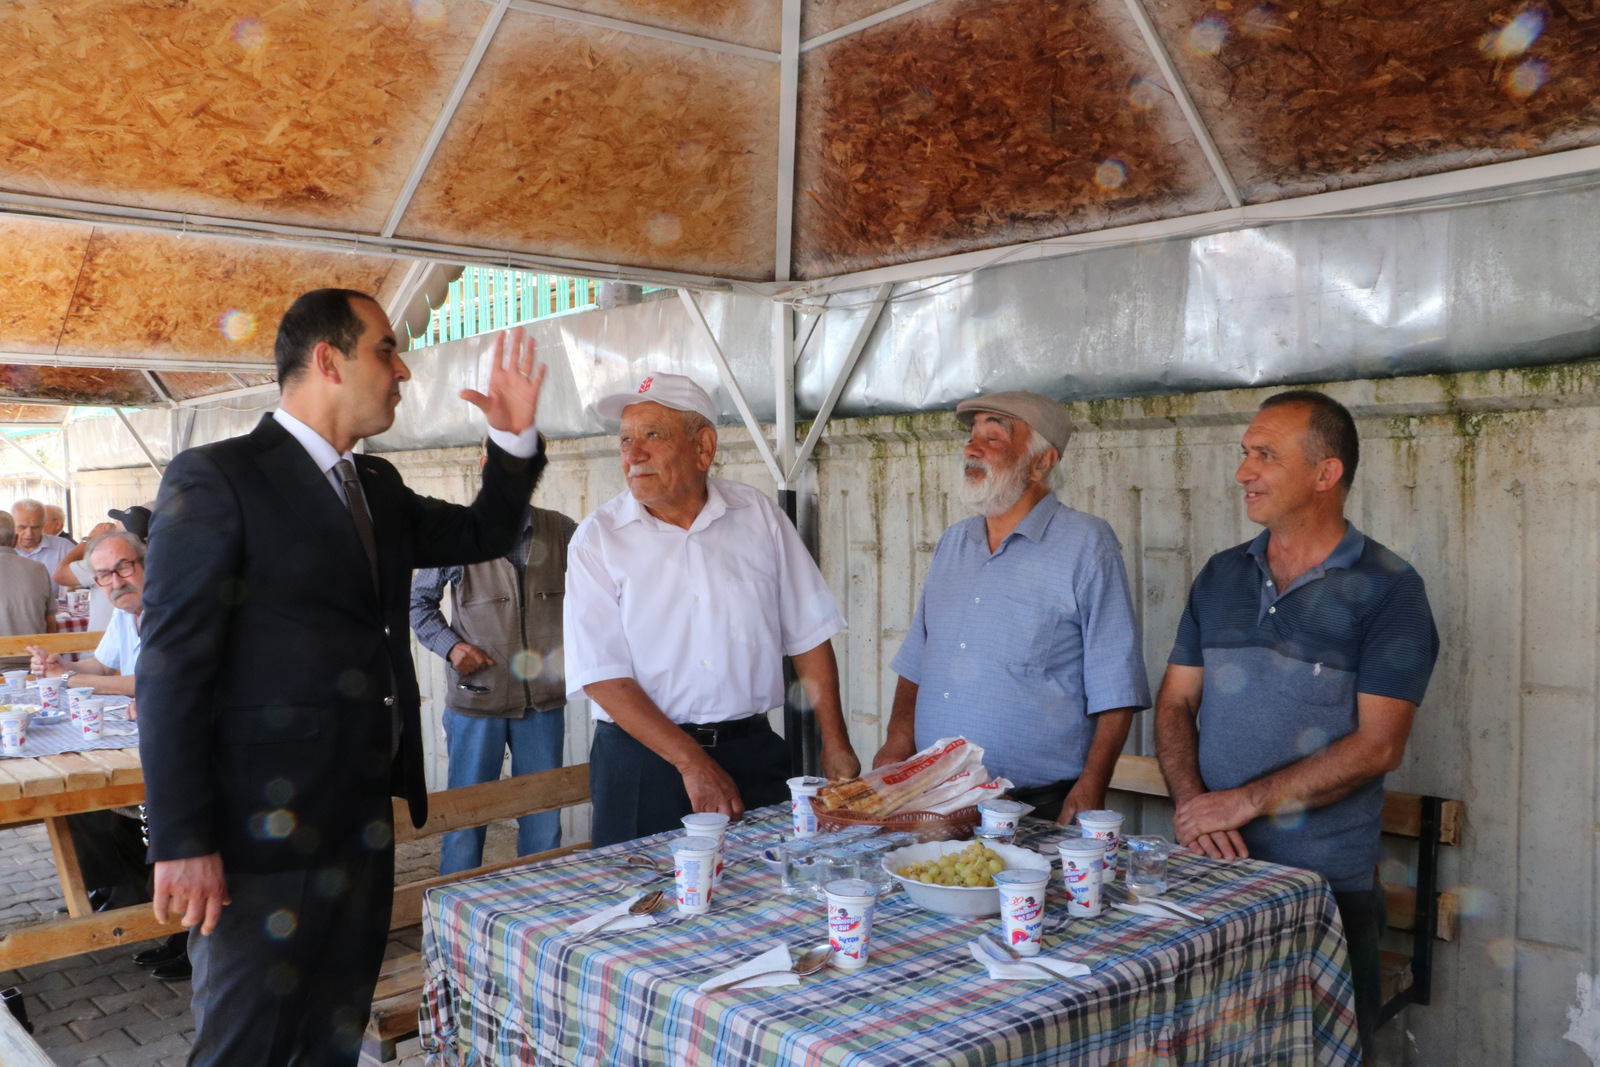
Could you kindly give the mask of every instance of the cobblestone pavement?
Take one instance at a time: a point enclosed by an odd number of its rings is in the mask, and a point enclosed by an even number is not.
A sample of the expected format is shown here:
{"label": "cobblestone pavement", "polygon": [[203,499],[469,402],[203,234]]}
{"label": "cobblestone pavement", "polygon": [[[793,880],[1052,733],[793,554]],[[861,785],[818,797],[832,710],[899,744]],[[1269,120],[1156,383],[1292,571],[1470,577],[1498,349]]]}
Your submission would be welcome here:
{"label": "cobblestone pavement", "polygon": [[[189,1007],[190,983],[161,983],[132,963],[131,955],[155,942],[104,950],[12,971],[0,971],[0,988],[20,987],[36,1040],[57,1064],[90,1067],[151,1067],[183,1064],[193,1038],[193,1020]],[[42,824],[0,830],[0,928],[52,917],[63,904],[46,832]],[[402,882],[427,877],[438,869],[438,837],[401,846],[396,859]],[[484,862],[494,862],[514,856],[516,825],[510,821],[490,827]],[[397,931],[388,948],[391,957],[419,950],[420,928]],[[422,1067],[423,1061],[416,1038],[399,1044],[397,1067]]]}

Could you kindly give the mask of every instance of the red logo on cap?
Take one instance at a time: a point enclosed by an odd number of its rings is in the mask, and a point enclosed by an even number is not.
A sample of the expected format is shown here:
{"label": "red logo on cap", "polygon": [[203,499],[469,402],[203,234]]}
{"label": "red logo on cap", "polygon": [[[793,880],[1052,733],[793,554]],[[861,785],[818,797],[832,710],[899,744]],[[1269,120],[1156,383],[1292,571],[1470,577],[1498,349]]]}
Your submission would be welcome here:
{"label": "red logo on cap", "polygon": [[637,392],[641,394],[648,392],[653,382],[653,377],[646,377],[641,383]]}

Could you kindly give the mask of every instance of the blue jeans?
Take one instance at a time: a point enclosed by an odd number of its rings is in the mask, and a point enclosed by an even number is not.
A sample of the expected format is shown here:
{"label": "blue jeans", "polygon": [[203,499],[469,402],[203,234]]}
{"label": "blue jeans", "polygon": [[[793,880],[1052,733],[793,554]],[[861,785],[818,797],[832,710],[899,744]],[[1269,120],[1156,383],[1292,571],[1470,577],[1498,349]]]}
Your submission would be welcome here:
{"label": "blue jeans", "polygon": [[[564,706],[548,710],[526,709],[520,719],[463,715],[446,708],[443,715],[448,754],[448,787],[455,788],[498,780],[507,745],[511,752],[511,775],[516,776],[557,768],[563,765]],[[440,874],[449,874],[481,866],[486,827],[477,827],[443,834]],[[518,855],[528,855],[560,846],[560,811],[553,811],[518,818]]]}

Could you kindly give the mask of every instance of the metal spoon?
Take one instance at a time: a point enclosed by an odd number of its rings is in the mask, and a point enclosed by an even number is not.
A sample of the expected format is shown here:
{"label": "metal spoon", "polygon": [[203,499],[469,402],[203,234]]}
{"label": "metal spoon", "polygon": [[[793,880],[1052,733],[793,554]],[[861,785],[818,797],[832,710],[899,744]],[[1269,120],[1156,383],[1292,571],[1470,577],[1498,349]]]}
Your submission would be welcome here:
{"label": "metal spoon", "polygon": [[703,987],[701,992],[714,992],[723,990],[752,979],[778,974],[792,973],[802,976],[811,975],[821,970],[828,962],[831,957],[831,946],[824,944],[813,947],[802,954],[788,969],[762,972],[738,976],[711,986]]}
{"label": "metal spoon", "polygon": [[[664,895],[662,890],[656,890],[646,894],[630,905],[625,914],[630,915],[645,915],[655,910],[660,904]],[[613,922],[624,916],[620,914],[609,917],[604,921],[591,930],[577,938],[575,942],[582,942],[600,931]]]}
{"label": "metal spoon", "polygon": [[[1029,957],[1025,957],[992,933],[986,933],[980,936],[980,942],[991,957],[1005,962],[1020,963],[1031,968],[1052,980],[1059,981],[1076,988],[1087,988],[1079,981],[1060,974],[1035,962]],[[1004,955],[997,955],[997,950]]]}
{"label": "metal spoon", "polygon": [[648,857],[633,855],[628,855],[618,860],[612,861],[611,866],[621,868],[639,869],[648,870],[658,874],[672,874],[674,869],[670,866],[664,869]]}

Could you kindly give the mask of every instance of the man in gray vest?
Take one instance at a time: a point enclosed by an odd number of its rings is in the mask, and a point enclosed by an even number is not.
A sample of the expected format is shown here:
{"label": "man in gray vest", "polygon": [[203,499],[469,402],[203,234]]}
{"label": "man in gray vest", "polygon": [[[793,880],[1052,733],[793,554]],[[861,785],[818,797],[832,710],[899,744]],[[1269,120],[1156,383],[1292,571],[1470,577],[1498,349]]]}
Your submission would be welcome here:
{"label": "man in gray vest", "polygon": [[[519,537],[508,556],[473,565],[417,570],[413,582],[409,618],[420,643],[446,660],[447,702],[444,718],[448,755],[448,787],[455,788],[499,779],[505,752],[510,748],[512,776],[556,768],[563,764],[565,698],[562,623],[567,547],[577,524],[560,512],[529,506]],[[484,826],[447,833],[442,842],[440,874],[448,874],[480,866],[486,833]],[[554,849],[560,844],[560,812],[554,811],[518,818],[518,856]],[[451,586],[451,620],[446,622],[440,607],[445,585]]]}

